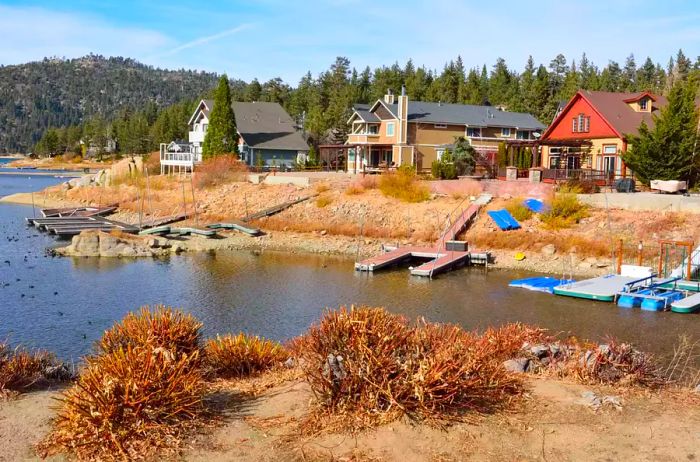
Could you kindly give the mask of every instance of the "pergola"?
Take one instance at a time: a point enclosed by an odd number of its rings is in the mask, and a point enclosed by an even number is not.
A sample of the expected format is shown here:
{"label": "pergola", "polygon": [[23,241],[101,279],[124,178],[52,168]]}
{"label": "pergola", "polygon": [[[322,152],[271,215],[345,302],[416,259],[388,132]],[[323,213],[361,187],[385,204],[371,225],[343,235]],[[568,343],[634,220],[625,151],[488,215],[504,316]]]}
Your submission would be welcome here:
{"label": "pergola", "polygon": [[319,161],[322,166],[329,170],[342,171],[347,170],[348,151],[351,149],[357,149],[357,146],[340,144],[327,144],[323,145],[319,145]]}

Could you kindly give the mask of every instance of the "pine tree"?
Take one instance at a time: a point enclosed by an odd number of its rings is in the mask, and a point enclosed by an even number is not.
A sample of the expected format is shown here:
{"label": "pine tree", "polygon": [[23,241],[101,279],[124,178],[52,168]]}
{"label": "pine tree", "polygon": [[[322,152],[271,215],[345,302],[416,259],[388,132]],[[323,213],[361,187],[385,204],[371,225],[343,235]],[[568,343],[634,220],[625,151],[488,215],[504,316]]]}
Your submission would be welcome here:
{"label": "pine tree", "polygon": [[220,79],[215,95],[214,102],[214,106],[210,112],[209,123],[202,147],[202,153],[204,158],[211,158],[218,155],[235,153],[238,154],[238,137],[236,126],[235,116],[233,111],[228,77],[224,74]]}
{"label": "pine tree", "polygon": [[646,90],[654,92],[659,91],[656,72],[656,67],[650,57],[647,57],[644,63],[637,71],[636,80],[637,86],[637,90],[642,91]]}
{"label": "pine tree", "polygon": [[698,122],[698,112],[695,102],[697,91],[697,82],[692,78],[685,82],[676,82],[668,96],[668,103],[661,111],[660,115],[654,119],[654,127],[650,128],[643,123],[637,136],[629,136],[630,149],[623,156],[623,160],[643,183],[649,184],[650,180],[687,180],[692,182],[696,180],[698,163],[696,153]]}
{"label": "pine tree", "polygon": [[244,99],[248,102],[256,102],[261,100],[262,92],[262,87],[256,77],[246,87]]}
{"label": "pine tree", "polygon": [[637,77],[637,68],[633,53],[626,58],[625,64],[622,70],[621,83],[621,87],[623,91],[633,92],[638,90]]}

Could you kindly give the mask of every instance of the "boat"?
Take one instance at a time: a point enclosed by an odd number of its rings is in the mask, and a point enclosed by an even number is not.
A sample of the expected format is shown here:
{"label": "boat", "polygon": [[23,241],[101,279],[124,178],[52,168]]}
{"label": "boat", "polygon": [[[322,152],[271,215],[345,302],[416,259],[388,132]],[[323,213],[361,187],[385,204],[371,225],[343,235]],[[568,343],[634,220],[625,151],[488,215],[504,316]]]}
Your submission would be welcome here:
{"label": "boat", "polygon": [[523,288],[528,290],[548,293],[553,294],[554,292],[554,288],[564,284],[569,284],[575,282],[574,280],[566,279],[559,279],[551,277],[533,277],[514,280],[509,283],[509,287]]}
{"label": "boat", "polygon": [[690,296],[671,302],[671,311],[673,312],[686,314],[695,312],[700,310],[700,293],[696,293]]}

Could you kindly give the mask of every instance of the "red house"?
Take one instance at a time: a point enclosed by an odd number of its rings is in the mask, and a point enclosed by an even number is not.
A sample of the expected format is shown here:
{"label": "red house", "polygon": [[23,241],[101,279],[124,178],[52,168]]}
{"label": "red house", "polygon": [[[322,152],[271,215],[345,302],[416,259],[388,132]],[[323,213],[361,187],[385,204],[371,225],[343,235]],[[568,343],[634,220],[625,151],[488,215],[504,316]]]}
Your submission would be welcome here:
{"label": "red house", "polygon": [[579,90],[563,109],[559,111],[553,122],[541,137],[542,165],[551,170],[545,171],[544,180],[571,177],[571,172],[580,172],[589,175],[593,178],[607,180],[630,175],[620,156],[628,149],[628,135],[636,135],[643,121],[651,128],[654,124],[654,116],[667,102],[665,98],[648,92],[625,93]]}

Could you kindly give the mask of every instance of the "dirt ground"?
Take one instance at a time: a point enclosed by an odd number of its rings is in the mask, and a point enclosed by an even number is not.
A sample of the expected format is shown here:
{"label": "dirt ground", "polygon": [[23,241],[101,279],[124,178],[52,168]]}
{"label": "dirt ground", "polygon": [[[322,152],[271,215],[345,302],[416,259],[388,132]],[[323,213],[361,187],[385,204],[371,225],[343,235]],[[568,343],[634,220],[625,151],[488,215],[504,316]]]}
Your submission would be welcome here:
{"label": "dirt ground", "polygon": [[[132,223],[148,222],[150,215],[159,217],[192,210],[196,201],[198,217],[184,222],[185,227],[234,219],[296,198],[311,196],[309,200],[268,218],[257,220],[254,224],[273,236],[262,239],[237,240],[233,244],[216,242],[215,249],[270,247],[282,251],[316,252],[357,255],[358,242],[367,243],[362,245],[363,254],[379,251],[381,244],[404,245],[435,242],[453,217],[467,207],[470,200],[483,190],[498,195],[481,213],[477,220],[462,237],[473,248],[491,251],[495,266],[557,274],[592,275],[608,273],[615,268],[618,240],[623,239],[623,263],[637,264],[638,242],[643,242],[643,265],[657,267],[660,239],[689,240],[700,242],[700,214],[590,209],[589,216],[571,228],[554,231],[544,229],[537,216],[522,222],[522,230],[501,232],[486,214],[486,210],[503,208],[509,200],[530,195],[545,198],[552,192],[542,185],[522,184],[521,190],[502,182],[427,182],[432,194],[429,201],[412,204],[385,197],[376,187],[377,177],[328,179],[307,186],[251,184],[241,181],[230,181],[208,188],[198,187],[195,182],[175,177],[152,176],[149,180],[122,182],[108,188],[92,186],[68,189],[58,186],[34,195],[40,203],[51,207],[72,204],[103,205],[119,202],[120,208],[114,219]],[[20,202],[29,200],[29,195],[19,195],[5,199]],[[212,247],[194,243],[189,250],[206,250]],[[515,260],[515,254],[523,252],[525,260]]]}
{"label": "dirt ground", "polygon": [[[312,395],[306,384],[298,379],[280,384],[250,399],[237,388],[229,390],[222,401],[223,421],[216,427],[203,431],[191,441],[178,460],[210,462],[227,461],[385,461],[389,462],[452,461],[691,461],[700,458],[700,398],[666,392],[647,394],[637,391],[627,392],[605,387],[591,387],[548,379],[531,378],[529,382],[530,390],[524,401],[507,413],[477,417],[473,423],[453,425],[443,430],[423,424],[400,421],[357,434],[324,433],[313,435],[304,434],[298,429],[312,403]],[[3,443],[0,460],[38,460],[33,448],[48,430],[52,412],[50,408],[56,392],[34,392],[0,404],[0,439]],[[610,407],[594,410],[581,397],[584,391],[593,391],[600,395],[621,396],[622,410]]]}
{"label": "dirt ground", "polygon": [[45,158],[39,159],[23,158],[19,158],[7,164],[6,166],[11,168],[24,167],[34,167],[38,169],[55,170],[83,170],[84,168],[95,169],[101,169],[108,168],[111,164],[111,162],[98,162],[89,160],[71,161],[65,161],[60,158]]}

